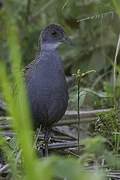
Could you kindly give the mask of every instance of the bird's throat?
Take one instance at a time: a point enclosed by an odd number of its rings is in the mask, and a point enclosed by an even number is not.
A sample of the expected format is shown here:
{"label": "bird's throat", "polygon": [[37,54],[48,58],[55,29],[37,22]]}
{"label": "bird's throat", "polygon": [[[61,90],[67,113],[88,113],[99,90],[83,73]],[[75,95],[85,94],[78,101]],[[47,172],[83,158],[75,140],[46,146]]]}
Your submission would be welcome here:
{"label": "bird's throat", "polygon": [[59,45],[63,42],[56,42],[54,43],[41,43],[41,50],[54,50],[59,47]]}

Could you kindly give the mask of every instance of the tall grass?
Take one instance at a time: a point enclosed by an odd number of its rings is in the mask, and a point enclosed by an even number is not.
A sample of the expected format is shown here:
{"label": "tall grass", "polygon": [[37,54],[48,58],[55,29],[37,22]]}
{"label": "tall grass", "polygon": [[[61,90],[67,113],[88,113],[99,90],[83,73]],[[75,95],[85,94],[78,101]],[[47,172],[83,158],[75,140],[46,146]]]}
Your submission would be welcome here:
{"label": "tall grass", "polygon": [[[12,126],[13,126],[16,133],[16,136],[21,148],[22,148],[22,155],[24,160],[23,162],[23,166],[25,171],[26,177],[26,179],[38,179],[38,174],[34,173],[35,169],[36,157],[32,147],[32,133],[30,117],[26,95],[24,86],[24,82],[22,77],[21,68],[21,56],[19,43],[18,36],[18,31],[15,20],[14,18],[11,18],[12,16],[11,12],[9,11],[4,15],[5,21],[5,28],[7,32],[8,45],[11,64],[11,81],[7,72],[7,68],[4,62],[5,61],[0,62],[0,80],[4,97],[5,101],[7,102],[8,108],[8,112],[13,118],[12,122],[11,120]],[[8,20],[8,16],[9,18],[10,16],[9,21]]]}
{"label": "tall grass", "polygon": [[[21,56],[19,38],[19,33],[17,24],[13,13],[10,9],[9,6],[5,5],[7,10],[7,12],[4,8],[3,14],[4,14],[4,27],[7,33],[7,38],[9,53],[11,64],[11,79],[7,71],[7,67],[4,60],[0,60],[0,82],[4,98],[7,104],[7,110],[9,115],[13,117],[11,121],[12,126],[16,134],[16,138],[20,147],[22,151],[21,156],[21,168],[16,166],[16,160],[12,152],[8,147],[6,143],[6,139],[0,134],[0,146],[4,153],[5,157],[7,157],[7,161],[9,164],[12,174],[12,179],[16,180],[20,179],[25,180],[52,180],[54,176],[62,179],[73,180],[103,180],[104,178],[103,173],[97,171],[94,173],[89,173],[84,170],[82,162],[79,158],[79,160],[69,158],[55,157],[50,157],[47,159],[39,159],[36,154],[33,148],[33,138],[32,125],[28,102],[27,101],[26,93],[22,71]],[[19,176],[19,170],[21,169],[22,173]]]}

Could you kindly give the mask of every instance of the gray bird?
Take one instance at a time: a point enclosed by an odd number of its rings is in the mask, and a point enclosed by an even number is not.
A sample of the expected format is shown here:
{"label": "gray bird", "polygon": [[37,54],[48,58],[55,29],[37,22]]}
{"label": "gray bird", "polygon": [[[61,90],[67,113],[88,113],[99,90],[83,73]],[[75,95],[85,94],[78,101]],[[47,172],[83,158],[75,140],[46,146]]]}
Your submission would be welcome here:
{"label": "gray bird", "polygon": [[63,67],[60,55],[59,54],[56,49],[65,39],[69,41],[71,44],[71,41],[65,33],[63,28],[59,25],[54,24],[50,24],[42,31],[40,41],[40,45],[41,49],[33,63],[29,65],[28,66],[25,70],[25,76],[28,95],[28,97],[32,114],[34,127],[38,129],[41,125],[45,132],[45,151],[46,157],[48,154],[48,134],[49,130],[52,126],[52,124],[60,120],[64,114],[67,108],[68,102],[68,90]]}

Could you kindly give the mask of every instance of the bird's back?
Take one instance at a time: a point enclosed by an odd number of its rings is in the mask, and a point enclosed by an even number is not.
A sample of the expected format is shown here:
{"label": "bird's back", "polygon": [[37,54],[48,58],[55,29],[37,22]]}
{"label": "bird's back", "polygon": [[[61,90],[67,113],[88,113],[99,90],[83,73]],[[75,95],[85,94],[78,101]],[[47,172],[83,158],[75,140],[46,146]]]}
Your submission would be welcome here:
{"label": "bird's back", "polygon": [[45,50],[41,52],[41,53],[37,58],[36,62],[34,64],[26,73],[26,80],[28,95],[29,100],[34,122],[35,127],[40,127],[41,124],[44,128],[49,127],[55,122],[61,119],[61,118],[64,114],[66,110],[68,102],[68,95],[67,86],[65,78],[64,71],[61,59],[57,51],[56,50],[52,51],[45,51]]}

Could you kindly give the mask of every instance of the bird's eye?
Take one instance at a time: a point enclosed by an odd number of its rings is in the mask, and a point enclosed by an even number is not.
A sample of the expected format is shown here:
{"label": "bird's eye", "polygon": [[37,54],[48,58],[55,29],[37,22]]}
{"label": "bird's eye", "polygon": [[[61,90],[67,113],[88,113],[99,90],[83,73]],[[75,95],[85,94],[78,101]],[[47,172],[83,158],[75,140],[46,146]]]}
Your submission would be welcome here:
{"label": "bird's eye", "polygon": [[57,34],[56,31],[53,31],[52,34],[53,36]]}

